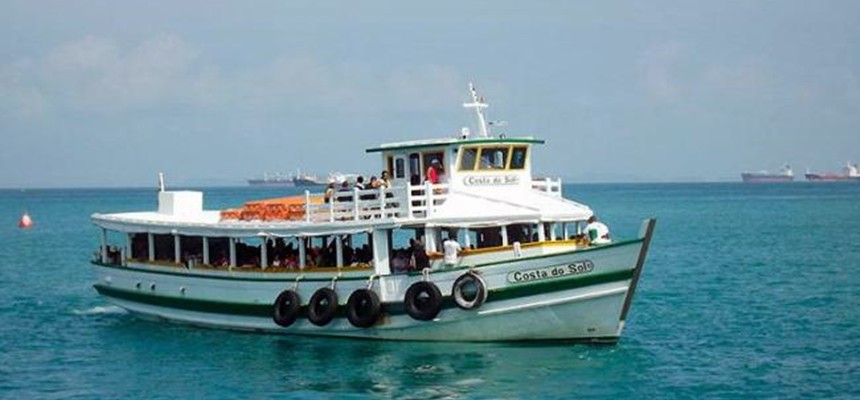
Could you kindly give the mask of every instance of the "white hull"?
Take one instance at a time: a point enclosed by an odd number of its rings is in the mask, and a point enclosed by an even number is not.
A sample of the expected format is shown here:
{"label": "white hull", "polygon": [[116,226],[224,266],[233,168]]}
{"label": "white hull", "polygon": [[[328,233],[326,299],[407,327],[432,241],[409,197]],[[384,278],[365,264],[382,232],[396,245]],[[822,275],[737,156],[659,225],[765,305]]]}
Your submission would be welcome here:
{"label": "white hull", "polygon": [[[341,312],[329,325],[320,327],[312,324],[303,316],[288,328],[273,323],[272,314],[274,300],[282,290],[296,288],[304,305],[317,289],[332,286],[331,274],[305,274],[296,286],[295,281],[301,274],[200,271],[140,264],[123,267],[94,264],[97,277],[96,289],[115,304],[143,317],[210,327],[288,334],[366,338],[396,340],[457,341],[580,340],[614,341],[620,336],[627,307],[641,269],[648,242],[647,238],[583,250],[516,259],[477,266],[489,289],[486,303],[476,309],[464,310],[457,307],[449,300],[433,321],[417,321],[403,311],[402,301],[409,285],[423,279],[420,275],[394,275],[377,278],[371,287],[381,296],[384,312],[378,323],[370,328],[354,328]],[[512,273],[569,264],[586,260],[593,262],[593,271],[520,283],[510,281]],[[369,272],[343,276],[335,285],[340,305],[344,305],[352,291],[368,286]],[[452,284],[466,269],[433,272],[429,277],[440,289],[445,299],[450,299]]]}

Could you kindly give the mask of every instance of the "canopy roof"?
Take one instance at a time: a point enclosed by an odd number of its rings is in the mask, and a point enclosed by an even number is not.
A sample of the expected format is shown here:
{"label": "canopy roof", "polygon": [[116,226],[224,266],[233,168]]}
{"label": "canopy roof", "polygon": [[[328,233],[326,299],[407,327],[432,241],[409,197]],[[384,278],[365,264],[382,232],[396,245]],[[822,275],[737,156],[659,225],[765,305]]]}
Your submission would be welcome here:
{"label": "canopy roof", "polygon": [[130,233],[143,232],[158,234],[175,234],[191,236],[226,237],[239,237],[268,236],[272,237],[305,236],[340,234],[351,234],[395,227],[399,225],[392,219],[380,219],[353,221],[320,222],[288,221],[246,221],[220,220],[219,211],[205,211],[194,216],[171,216],[153,212],[140,212],[109,214],[93,214],[91,218],[96,225],[111,230]]}
{"label": "canopy roof", "polygon": [[591,209],[581,204],[533,190],[484,189],[480,192],[461,190],[451,191],[443,204],[438,205],[426,222],[429,226],[476,227],[498,226],[510,224],[552,221],[576,221],[587,220],[593,213]]}

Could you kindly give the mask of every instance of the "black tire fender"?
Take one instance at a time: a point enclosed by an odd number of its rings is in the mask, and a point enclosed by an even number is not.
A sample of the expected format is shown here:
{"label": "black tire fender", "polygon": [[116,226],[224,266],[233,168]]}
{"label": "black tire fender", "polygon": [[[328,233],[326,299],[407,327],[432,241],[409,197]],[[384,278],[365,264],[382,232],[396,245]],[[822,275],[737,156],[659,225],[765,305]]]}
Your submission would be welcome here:
{"label": "black tire fender", "polygon": [[452,287],[452,295],[455,302],[458,307],[465,310],[470,310],[480,307],[486,301],[488,292],[486,283],[478,273],[470,271],[465,273],[456,279]]}
{"label": "black tire fender", "polygon": [[279,294],[273,305],[273,319],[276,324],[283,327],[287,327],[293,324],[296,320],[299,314],[301,306],[300,297],[296,291],[292,290],[285,290]]}
{"label": "black tire fender", "polygon": [[427,281],[419,281],[411,285],[406,292],[404,300],[404,306],[407,313],[413,318],[417,320],[428,321],[433,319],[437,316],[441,309],[443,297],[440,290],[434,283]]}
{"label": "black tire fender", "polygon": [[308,320],[313,324],[317,326],[322,326],[326,325],[332,321],[336,313],[338,306],[338,296],[336,292],[329,288],[325,287],[317,290],[312,296],[308,305]]}
{"label": "black tire fender", "polygon": [[381,316],[382,308],[381,302],[378,294],[371,290],[367,289],[360,289],[353,292],[349,298],[346,307],[346,317],[353,326],[361,328],[367,328],[375,325]]}

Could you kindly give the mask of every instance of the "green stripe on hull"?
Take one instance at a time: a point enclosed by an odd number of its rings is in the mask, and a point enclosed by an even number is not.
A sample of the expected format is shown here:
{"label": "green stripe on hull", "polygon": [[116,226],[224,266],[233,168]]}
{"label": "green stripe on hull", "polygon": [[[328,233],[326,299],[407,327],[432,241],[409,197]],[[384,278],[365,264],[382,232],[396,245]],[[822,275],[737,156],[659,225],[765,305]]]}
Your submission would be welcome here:
{"label": "green stripe on hull", "polygon": [[103,296],[150,305],[192,311],[221,314],[262,317],[267,317],[272,315],[274,307],[270,304],[249,304],[225,302],[174,297],[150,295],[128,290],[118,289],[108,286],[95,283],[94,288]]}
{"label": "green stripe on hull", "polygon": [[[140,292],[114,288],[106,285],[95,284],[94,288],[103,296],[161,307],[200,312],[257,317],[271,317],[273,313],[273,304],[247,304],[163,296],[145,294]],[[564,279],[559,278],[554,280],[517,285],[490,290],[487,297],[487,302],[501,301],[538,295],[559,291],[581,288],[589,286],[627,280],[632,277],[633,270],[627,270],[610,273]],[[401,315],[406,313],[402,302],[384,303],[384,313],[390,315]],[[442,310],[456,308],[455,304],[450,296],[444,299]],[[338,308],[337,316],[341,317],[345,316],[345,305]],[[300,317],[307,317],[307,306],[301,306]]]}
{"label": "green stripe on hull", "polygon": [[572,279],[556,279],[543,282],[539,282],[527,284],[514,285],[489,291],[486,301],[498,301],[542,294],[551,292],[567,290],[631,279],[634,270],[625,270],[615,272],[588,276]]}

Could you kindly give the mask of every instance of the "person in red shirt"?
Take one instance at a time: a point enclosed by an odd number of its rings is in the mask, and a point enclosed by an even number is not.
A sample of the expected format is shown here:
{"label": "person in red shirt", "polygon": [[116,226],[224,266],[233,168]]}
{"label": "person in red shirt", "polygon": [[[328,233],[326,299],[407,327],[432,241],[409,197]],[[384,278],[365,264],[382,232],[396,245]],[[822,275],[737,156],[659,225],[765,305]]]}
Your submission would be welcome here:
{"label": "person in red shirt", "polygon": [[430,182],[432,184],[439,184],[439,173],[440,163],[438,159],[433,159],[430,166],[427,171],[426,176],[426,182]]}

